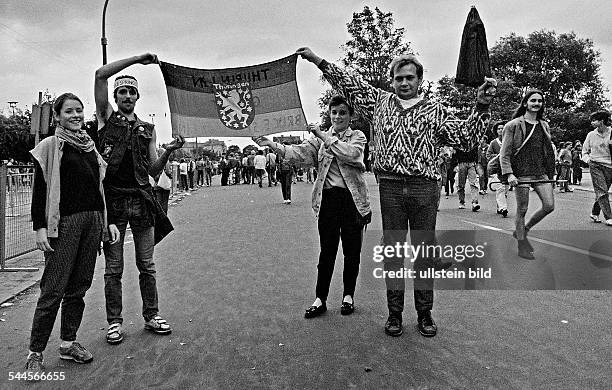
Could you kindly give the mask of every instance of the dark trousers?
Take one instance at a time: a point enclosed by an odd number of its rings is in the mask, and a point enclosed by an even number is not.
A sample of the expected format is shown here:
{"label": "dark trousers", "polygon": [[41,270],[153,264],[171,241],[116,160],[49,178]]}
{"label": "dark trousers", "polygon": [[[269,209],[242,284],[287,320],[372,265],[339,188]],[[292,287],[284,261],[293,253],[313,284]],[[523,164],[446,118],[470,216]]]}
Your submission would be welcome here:
{"label": "dark trousers", "polygon": [[212,175],[211,170],[207,169],[203,172],[205,172],[205,176],[206,184],[207,186],[211,185]]}
{"label": "dark trousers", "polygon": [[284,200],[291,200],[291,189],[293,177],[293,171],[281,171],[283,170],[279,171],[281,186],[282,195]]}
{"label": "dark trousers", "polygon": [[275,186],[276,184],[275,176],[276,174],[276,167],[267,167],[266,170],[268,174],[268,184],[269,188],[273,182]]}
{"label": "dark trousers", "polygon": [[449,163],[449,169],[448,167],[447,172],[446,181],[444,182],[445,192],[447,194],[454,193],[455,176],[454,168],[451,168]]}
{"label": "dark trousers", "polygon": [[[405,243],[409,226],[411,244],[415,246],[421,244],[430,245],[435,243],[435,229],[437,213],[437,206],[440,194],[437,181],[419,177],[407,177],[400,180],[387,179],[379,177],[379,189],[382,219],[384,244],[393,246],[397,243]],[[417,272],[414,282],[414,295],[415,307],[417,311],[426,311],[432,309],[434,295],[433,290],[434,280],[420,277],[418,271],[424,270],[433,265],[433,259],[420,257],[414,261],[412,268]],[[387,302],[390,315],[394,315],[400,317],[404,307],[404,299],[405,281],[401,278],[385,278],[387,290]],[[384,271],[399,271],[404,265],[404,258],[388,257],[384,259]]]}
{"label": "dark trousers", "polygon": [[572,178],[573,184],[579,184],[582,180],[582,168],[579,164],[574,164],[572,168],[573,168],[573,176]]}
{"label": "dark trousers", "polygon": [[566,180],[565,182],[559,183],[560,189],[562,190],[569,191],[570,175],[571,170],[571,166],[569,165],[563,164],[559,164],[558,169],[559,174],[558,172],[557,180]]}
{"label": "dark trousers", "polygon": [[188,171],[189,187],[190,188],[194,188],[194,171]]}
{"label": "dark trousers", "polygon": [[167,215],[168,212],[168,206],[170,191],[159,187],[154,187],[154,191],[155,197],[160,204],[162,208]]}
{"label": "dark trousers", "polygon": [[223,186],[227,186],[228,184],[228,182],[230,171],[229,169],[223,169],[221,172],[221,185]]}
{"label": "dark trousers", "polygon": [[255,180],[255,167],[253,166],[249,166],[247,167],[248,171],[248,177],[247,182],[251,184],[254,184]]}
{"label": "dark trousers", "polygon": [[477,164],[480,166],[479,175],[479,186],[480,190],[487,190],[487,183],[488,179],[487,164],[485,163],[483,164]]}
{"label": "dark trousers", "polygon": [[356,282],[359,271],[360,257],[362,242],[362,226],[359,222],[358,213],[350,192],[344,188],[335,187],[323,190],[321,206],[318,221],[318,228],[321,251],[319,257],[317,282],[316,287],[316,296],[325,302],[328,295],[339,243],[341,238],[344,257],[343,283],[344,287],[343,296],[349,295],[354,296]]}
{"label": "dark trousers", "polygon": [[156,285],[156,271],[153,259],[154,247],[154,229],[148,218],[148,211],[142,199],[135,196],[122,196],[112,202],[113,219],[120,233],[120,240],[114,244],[104,243],[104,250],[106,265],[104,277],[105,283],[106,313],[108,323],[122,323],[122,277],[124,266],[124,243],[127,225],[129,223],[132,231],[135,249],[136,266],[139,272],[139,285],[143,304],[142,315],[146,322],[158,314],[158,295]]}
{"label": "dark trousers", "polygon": [[180,174],[180,187],[181,189],[186,191],[188,188],[187,175],[183,174]]}
{"label": "dark trousers", "polygon": [[45,252],[45,267],[40,283],[41,294],[38,300],[33,319],[30,342],[30,350],[34,352],[43,352],[48,342],[61,303],[61,325],[60,336],[63,341],[75,341],[81,322],[85,305],[84,298],[86,291],[90,288],[93,278],[97,253],[100,243],[103,226],[103,217],[101,212],[87,211],[66,216],[60,218],[58,238],[50,238],[49,243],[54,250],[53,252]]}

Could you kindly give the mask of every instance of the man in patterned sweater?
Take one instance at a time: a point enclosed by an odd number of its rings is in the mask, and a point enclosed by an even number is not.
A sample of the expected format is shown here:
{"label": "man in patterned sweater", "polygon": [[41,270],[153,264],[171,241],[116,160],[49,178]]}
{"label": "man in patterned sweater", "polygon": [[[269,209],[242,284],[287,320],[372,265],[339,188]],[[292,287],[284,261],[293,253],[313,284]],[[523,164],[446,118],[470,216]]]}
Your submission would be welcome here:
{"label": "man in patterned sweater", "polygon": [[[478,90],[476,107],[467,121],[458,121],[442,104],[423,99],[418,90],[423,78],[423,67],[414,55],[400,55],[390,63],[390,73],[394,93],[375,88],[358,76],[346,72],[335,65],[324,60],[307,48],[299,48],[296,53],[319,67],[326,79],[336,91],[345,96],[357,113],[370,123],[374,131],[374,140],[377,153],[373,168],[378,175],[384,242],[385,246],[403,245],[410,226],[410,238],[413,245],[435,245],[435,228],[438,202],[440,194],[437,181],[441,178],[437,164],[440,147],[447,146],[466,151],[475,147],[486,129],[489,117],[488,108],[494,95],[496,80],[487,78]],[[419,332],[425,337],[436,336],[437,328],[431,316],[433,304],[433,279],[420,277],[418,271],[432,267],[439,269],[442,265],[438,259],[418,257],[414,260],[414,268],[417,272],[414,281],[414,298]],[[404,256],[385,257],[384,266],[389,314],[384,331],[391,336],[399,336],[403,333],[402,316],[404,301],[404,278],[392,277],[403,268]]]}

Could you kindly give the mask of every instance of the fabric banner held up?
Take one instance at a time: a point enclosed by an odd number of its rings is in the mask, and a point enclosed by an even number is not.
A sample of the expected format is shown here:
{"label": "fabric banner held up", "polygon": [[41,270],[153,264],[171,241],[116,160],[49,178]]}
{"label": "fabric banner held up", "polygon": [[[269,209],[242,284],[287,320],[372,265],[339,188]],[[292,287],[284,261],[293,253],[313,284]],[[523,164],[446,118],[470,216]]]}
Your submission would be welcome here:
{"label": "fabric banner held up", "polygon": [[476,8],[472,7],[469,12],[463,32],[462,37],[455,81],[456,83],[474,87],[478,87],[484,83],[484,77],[491,77],[491,73],[485,28],[483,23]]}
{"label": "fabric banner held up", "polygon": [[296,71],[297,55],[292,55],[275,61],[263,64],[238,68],[216,69],[199,69],[180,66],[164,62],[160,63],[167,90],[173,131],[173,135],[180,134],[186,137],[247,137],[290,131],[306,131],[306,123],[296,83]]}

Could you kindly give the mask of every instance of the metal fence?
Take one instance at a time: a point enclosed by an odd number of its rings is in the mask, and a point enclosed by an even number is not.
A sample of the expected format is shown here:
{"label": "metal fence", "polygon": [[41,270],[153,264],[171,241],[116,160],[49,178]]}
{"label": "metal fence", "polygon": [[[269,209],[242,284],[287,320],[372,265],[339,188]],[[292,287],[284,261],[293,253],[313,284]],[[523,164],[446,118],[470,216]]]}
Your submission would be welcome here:
{"label": "metal fence", "polygon": [[6,269],[5,265],[8,260],[27,253],[36,250],[32,228],[30,212],[34,171],[33,165],[8,165],[4,162],[0,162],[0,198],[0,270],[31,270],[29,269]]}

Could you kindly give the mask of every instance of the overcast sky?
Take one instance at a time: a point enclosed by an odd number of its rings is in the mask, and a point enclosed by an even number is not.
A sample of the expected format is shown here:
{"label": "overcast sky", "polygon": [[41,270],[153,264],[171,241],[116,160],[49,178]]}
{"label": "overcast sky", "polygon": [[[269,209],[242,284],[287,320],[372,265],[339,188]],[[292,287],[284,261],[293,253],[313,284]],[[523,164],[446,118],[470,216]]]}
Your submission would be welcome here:
{"label": "overcast sky", "polygon": [[[221,68],[251,65],[270,61],[293,53],[298,47],[308,46],[325,59],[336,62],[342,55],[340,47],[349,37],[345,27],[354,12],[361,11],[365,5],[393,13],[396,27],[406,28],[405,36],[425,66],[425,79],[437,81],[442,75],[455,73],[462,30],[471,5],[476,5],[485,26],[490,48],[501,37],[513,32],[523,36],[540,29],[554,30],[558,33],[573,31],[581,38],[590,38],[602,55],[601,75],[608,89],[612,80],[612,36],[609,18],[612,8],[609,1],[457,0],[410,1],[406,0],[372,1],[225,0],[221,1],[183,0],[137,0],[125,1],[109,0],[106,21],[109,61],[145,52],[155,52],[161,60],[185,66],[203,68]],[[18,108],[26,108],[36,101],[38,92],[47,89],[55,96],[70,90],[85,101],[87,117],[93,113],[93,74],[102,62],[100,41],[103,0],[65,0],[61,1],[1,0],[0,6],[0,108],[9,113],[7,101],[18,101]],[[136,65],[123,72],[137,76],[142,97],[135,108],[140,117],[150,121],[153,113],[160,141],[167,141],[171,134],[167,96],[159,67]],[[319,110],[315,102],[325,88],[319,81],[319,71],[311,64],[300,59],[298,63],[297,81],[307,120],[317,123]]]}

